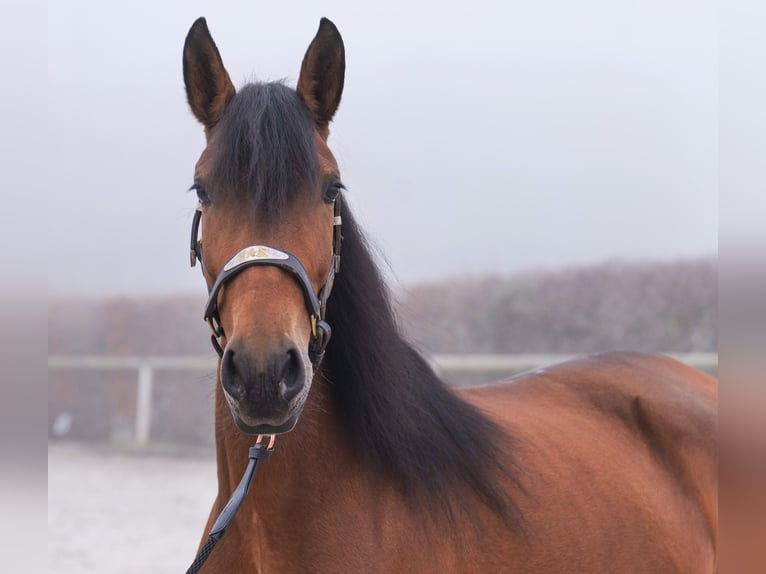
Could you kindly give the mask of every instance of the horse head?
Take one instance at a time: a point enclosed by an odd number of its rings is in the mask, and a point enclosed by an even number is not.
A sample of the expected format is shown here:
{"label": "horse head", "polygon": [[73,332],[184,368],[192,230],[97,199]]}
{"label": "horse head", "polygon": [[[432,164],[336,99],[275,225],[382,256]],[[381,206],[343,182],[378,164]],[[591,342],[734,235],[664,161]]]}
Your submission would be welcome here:
{"label": "horse head", "polygon": [[183,69],[187,98],[193,113],[203,126],[207,144],[196,164],[193,187],[200,201],[192,233],[192,264],[199,259],[210,294],[205,316],[213,331],[213,343],[220,355],[220,381],[236,423],[242,431],[255,434],[273,434],[291,430],[302,411],[317,366],[331,334],[323,315],[340,259],[340,199],[342,187],[338,165],[327,144],[330,123],[338,107],[343,89],[345,64],[344,47],[339,33],[331,22],[324,18],[303,59],[296,90],[280,82],[248,84],[236,91],[203,18],[198,19],[188,33],[183,51]]}

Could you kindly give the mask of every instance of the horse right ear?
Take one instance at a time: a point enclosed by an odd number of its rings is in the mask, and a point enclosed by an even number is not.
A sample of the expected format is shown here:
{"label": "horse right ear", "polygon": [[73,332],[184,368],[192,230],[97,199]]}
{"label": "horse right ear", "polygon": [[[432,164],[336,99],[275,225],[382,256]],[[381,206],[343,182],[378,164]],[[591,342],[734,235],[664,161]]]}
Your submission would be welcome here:
{"label": "horse right ear", "polygon": [[201,17],[194,22],[186,37],[183,54],[183,74],[188,102],[195,117],[209,130],[219,121],[227,104],[235,95],[236,91],[224,66],[219,52],[209,32],[205,18]]}

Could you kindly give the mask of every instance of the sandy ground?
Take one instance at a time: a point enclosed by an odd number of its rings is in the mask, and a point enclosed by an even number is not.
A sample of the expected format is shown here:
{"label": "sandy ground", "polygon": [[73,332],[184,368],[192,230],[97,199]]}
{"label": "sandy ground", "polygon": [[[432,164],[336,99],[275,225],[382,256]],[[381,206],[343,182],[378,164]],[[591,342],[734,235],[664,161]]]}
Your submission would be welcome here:
{"label": "sandy ground", "polygon": [[144,455],[71,445],[51,444],[48,451],[48,572],[60,574],[91,573],[116,574],[144,572],[156,574],[183,574],[193,559],[216,491],[215,463],[212,455],[181,458],[158,454]]}

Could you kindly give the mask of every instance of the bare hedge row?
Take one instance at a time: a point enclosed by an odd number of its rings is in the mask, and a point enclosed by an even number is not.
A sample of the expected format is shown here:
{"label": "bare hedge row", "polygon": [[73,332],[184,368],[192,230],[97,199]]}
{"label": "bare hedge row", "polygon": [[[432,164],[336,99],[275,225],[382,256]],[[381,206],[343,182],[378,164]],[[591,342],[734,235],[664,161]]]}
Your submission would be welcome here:
{"label": "bare hedge row", "polygon": [[[647,351],[714,351],[717,347],[717,263],[713,258],[672,263],[616,263],[551,271],[529,272],[506,277],[487,277],[409,287],[397,294],[397,308],[404,331],[425,351],[435,353],[579,353],[620,348]],[[127,355],[210,354],[207,330],[201,319],[204,293],[150,298],[112,298],[104,300],[53,299],[49,303],[49,354],[104,354]]]}

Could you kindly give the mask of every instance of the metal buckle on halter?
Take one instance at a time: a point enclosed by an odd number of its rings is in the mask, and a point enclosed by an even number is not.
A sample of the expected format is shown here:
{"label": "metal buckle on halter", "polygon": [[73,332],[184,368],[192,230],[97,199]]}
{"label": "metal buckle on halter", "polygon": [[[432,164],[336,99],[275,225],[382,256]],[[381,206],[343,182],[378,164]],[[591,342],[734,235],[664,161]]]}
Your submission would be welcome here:
{"label": "metal buckle on halter", "polygon": [[317,336],[317,316],[313,314],[310,315],[311,332],[313,337],[316,338]]}
{"label": "metal buckle on halter", "polygon": [[222,326],[216,321],[216,315],[212,315],[204,319],[206,322],[210,329],[212,333],[216,338],[220,337],[224,335]]}
{"label": "metal buckle on halter", "polygon": [[342,227],[341,204],[341,199],[342,195],[339,195],[335,202],[334,209],[333,228],[334,226],[333,247],[333,259],[336,274],[340,272],[340,253],[342,241]]}
{"label": "metal buckle on halter", "polygon": [[215,319],[216,315],[211,315],[210,317],[206,317],[205,321],[208,325],[212,333],[210,338],[211,344],[218,355],[222,357],[224,352],[222,344],[220,340],[225,335],[222,326]]}

